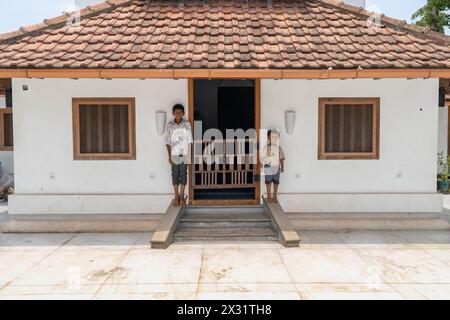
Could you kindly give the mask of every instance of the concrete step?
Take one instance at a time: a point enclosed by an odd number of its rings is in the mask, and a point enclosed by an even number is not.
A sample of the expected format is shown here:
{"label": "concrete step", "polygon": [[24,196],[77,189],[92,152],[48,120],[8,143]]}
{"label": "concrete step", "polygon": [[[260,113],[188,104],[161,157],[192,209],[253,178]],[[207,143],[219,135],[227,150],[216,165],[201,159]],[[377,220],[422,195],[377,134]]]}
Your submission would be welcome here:
{"label": "concrete step", "polygon": [[278,236],[247,236],[243,237],[235,236],[227,236],[205,237],[201,236],[189,237],[179,237],[175,236],[173,239],[174,242],[204,242],[213,243],[222,242],[226,243],[231,242],[261,242],[278,241]]}
{"label": "concrete step", "polygon": [[174,233],[174,241],[274,241],[278,239],[277,232],[271,228],[211,228],[207,229],[203,228],[180,228]]}
{"label": "concrete step", "polygon": [[243,213],[239,212],[223,213],[205,213],[187,213],[181,218],[180,227],[185,228],[269,228],[272,224],[271,219],[263,213]]}
{"label": "concrete step", "polygon": [[186,214],[194,213],[205,214],[234,214],[253,213],[257,214],[260,213],[264,213],[264,206],[256,206],[186,206]]}
{"label": "concrete step", "polygon": [[275,229],[272,228],[272,219],[265,214],[263,206],[217,207],[188,207],[185,213],[180,220],[177,231],[174,234],[174,241],[274,241],[278,239],[278,235]]}
{"label": "concrete step", "polygon": [[213,221],[187,221],[183,219],[179,225],[182,228],[209,228],[207,229],[214,228],[270,228],[272,224],[271,220],[267,219],[259,221],[251,221],[233,220],[219,221],[221,220]]}
{"label": "concrete step", "polygon": [[270,218],[266,214],[262,213],[255,213],[235,212],[237,213],[231,212],[233,213],[187,213],[182,217],[182,221],[203,221],[207,222],[212,221],[210,222],[225,221],[251,221],[255,222],[262,221],[270,221]]}

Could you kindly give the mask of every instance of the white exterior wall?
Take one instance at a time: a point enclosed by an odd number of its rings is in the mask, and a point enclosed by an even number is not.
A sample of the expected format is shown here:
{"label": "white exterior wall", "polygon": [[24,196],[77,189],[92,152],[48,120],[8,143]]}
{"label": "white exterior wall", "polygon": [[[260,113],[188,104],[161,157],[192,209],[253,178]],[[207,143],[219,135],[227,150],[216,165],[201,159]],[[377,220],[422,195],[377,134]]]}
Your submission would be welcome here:
{"label": "white exterior wall", "polygon": [[[279,128],[283,134],[281,142],[286,154],[286,171],[282,178],[280,189],[282,203],[286,211],[345,211],[370,211],[370,202],[374,211],[398,211],[402,206],[409,211],[414,207],[419,211],[440,211],[439,202],[440,196],[436,196],[436,168],[438,141],[438,112],[437,79],[418,80],[392,79],[373,80],[369,79],[347,80],[262,80],[262,128]],[[319,97],[380,97],[380,160],[318,160],[318,101]],[[296,112],[296,127],[293,135],[286,135],[284,128],[284,113],[290,109]],[[414,196],[406,198],[402,196],[393,201],[391,196],[388,202],[383,194],[405,194],[430,194],[430,201],[424,203],[422,198]],[[304,202],[308,195],[299,197],[298,194],[320,194],[320,197],[314,196],[316,206]],[[367,197],[360,194],[380,194],[380,197]],[[347,194],[359,194],[350,201]]]}
{"label": "white exterior wall", "polygon": [[[116,79],[111,80],[93,79],[13,79],[15,158],[15,181],[17,197],[10,197],[10,213],[86,213],[108,213],[112,211],[110,203],[121,202],[115,205],[124,213],[164,212],[170,201],[168,194],[172,191],[169,166],[163,136],[157,135],[155,123],[155,111],[166,111],[170,117],[172,106],[177,103],[185,104],[187,113],[188,88],[186,80],[160,80]],[[73,161],[72,114],[72,97],[136,97],[136,134],[137,160],[107,161]],[[22,196],[29,194],[39,195],[86,194],[102,195],[94,199],[81,197],[77,202],[77,212],[66,198],[51,196],[39,198],[30,198],[27,206],[27,199]],[[136,194],[142,195],[142,206],[136,205]],[[22,84],[29,85],[29,91],[22,91]],[[148,205],[149,194],[153,194],[153,203]]]}
{"label": "white exterior wall", "polygon": [[[280,188],[282,205],[288,212],[399,212],[437,212],[442,208],[442,198],[436,194],[436,166],[438,139],[437,79],[419,80],[394,79],[374,80],[261,80],[262,128],[281,128],[282,142],[287,158]],[[162,213],[169,203],[171,190],[170,173],[163,137],[156,134],[155,111],[165,110],[170,117],[172,104],[183,103],[187,109],[188,93],[186,80],[156,80],[44,79],[13,79],[16,186],[17,195],[10,197],[10,213]],[[137,161],[74,161],[72,145],[72,97],[136,97],[136,129]],[[318,97],[381,97],[380,126],[380,160],[317,160]],[[284,113],[288,110],[296,111],[297,119],[294,134],[289,136],[284,131]],[[22,84],[28,84],[29,91],[22,91]]]}

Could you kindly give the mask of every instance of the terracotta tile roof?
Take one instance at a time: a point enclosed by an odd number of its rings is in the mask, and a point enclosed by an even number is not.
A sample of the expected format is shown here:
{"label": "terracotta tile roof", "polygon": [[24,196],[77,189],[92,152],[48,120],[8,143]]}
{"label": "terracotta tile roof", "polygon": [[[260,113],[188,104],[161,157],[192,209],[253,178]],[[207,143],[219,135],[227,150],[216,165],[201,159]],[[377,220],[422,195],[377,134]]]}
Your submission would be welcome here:
{"label": "terracotta tile roof", "polygon": [[200,68],[221,69],[226,68],[273,69],[362,68],[450,68],[450,37],[408,24],[402,21],[382,16],[380,28],[368,28],[367,20],[371,13],[359,8],[331,0],[273,0],[270,6],[266,0],[184,0],[184,5],[180,6],[178,1],[126,0],[111,0],[82,10],[81,26],[77,28],[67,26],[68,14],[44,21],[38,25],[22,28],[18,31],[0,36],[0,68],[158,68]]}

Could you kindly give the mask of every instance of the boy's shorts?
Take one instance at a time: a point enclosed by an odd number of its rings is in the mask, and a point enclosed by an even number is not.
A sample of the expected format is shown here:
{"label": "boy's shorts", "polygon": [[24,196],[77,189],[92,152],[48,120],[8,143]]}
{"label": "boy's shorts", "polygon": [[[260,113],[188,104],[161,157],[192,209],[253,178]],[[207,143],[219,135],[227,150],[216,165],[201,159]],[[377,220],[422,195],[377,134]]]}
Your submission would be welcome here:
{"label": "boy's shorts", "polygon": [[265,180],[265,184],[269,184],[274,183],[272,184],[279,185],[280,183],[280,167],[275,167],[265,166],[264,168]]}
{"label": "boy's shorts", "polygon": [[175,185],[184,185],[184,187],[187,183],[187,172],[188,166],[183,160],[180,156],[175,159],[173,159],[173,163],[171,167],[172,173],[172,184]]}
{"label": "boy's shorts", "polygon": [[172,166],[172,184],[175,185],[184,185],[184,187],[187,183],[187,164],[181,163],[183,164],[175,164],[175,162]]}

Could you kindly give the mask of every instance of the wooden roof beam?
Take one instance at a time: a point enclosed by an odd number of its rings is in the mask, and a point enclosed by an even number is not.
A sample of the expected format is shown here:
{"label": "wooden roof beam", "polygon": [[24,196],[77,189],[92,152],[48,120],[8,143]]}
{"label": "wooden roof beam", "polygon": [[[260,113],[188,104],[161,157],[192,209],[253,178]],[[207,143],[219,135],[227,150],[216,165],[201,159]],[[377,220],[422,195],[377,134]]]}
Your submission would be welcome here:
{"label": "wooden roof beam", "polygon": [[308,70],[278,69],[0,69],[0,78],[102,78],[106,79],[119,78],[166,78],[170,79],[193,78],[205,78],[210,79],[231,78],[278,79],[331,79],[384,78],[450,78],[450,69],[338,69]]}

